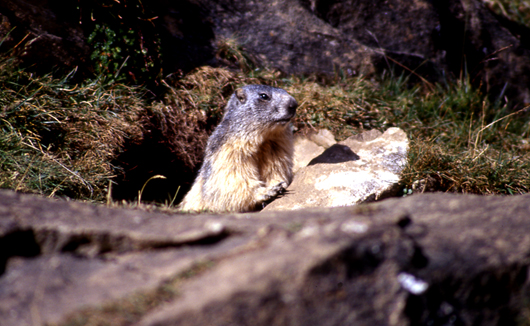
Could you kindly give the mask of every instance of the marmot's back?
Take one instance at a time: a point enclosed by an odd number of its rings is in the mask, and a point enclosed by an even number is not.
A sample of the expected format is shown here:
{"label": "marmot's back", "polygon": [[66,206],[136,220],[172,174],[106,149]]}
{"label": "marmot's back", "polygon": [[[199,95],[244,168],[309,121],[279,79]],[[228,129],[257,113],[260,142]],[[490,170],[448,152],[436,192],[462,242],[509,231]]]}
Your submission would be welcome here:
{"label": "marmot's back", "polygon": [[297,101],[283,89],[262,85],[249,85],[236,90],[227,104],[223,118],[209,139],[207,145],[203,164],[192,187],[180,205],[183,210],[192,211],[208,210],[217,212],[230,211],[249,211],[282,192],[292,182],[293,137],[289,123],[296,112]]}

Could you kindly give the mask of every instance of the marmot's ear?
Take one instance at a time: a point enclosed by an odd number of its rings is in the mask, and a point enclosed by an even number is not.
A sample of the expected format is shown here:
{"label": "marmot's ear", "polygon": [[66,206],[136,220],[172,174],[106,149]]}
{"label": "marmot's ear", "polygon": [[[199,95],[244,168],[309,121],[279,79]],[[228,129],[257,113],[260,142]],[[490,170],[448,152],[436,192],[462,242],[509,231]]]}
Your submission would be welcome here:
{"label": "marmot's ear", "polygon": [[246,102],[247,99],[246,94],[244,90],[240,88],[241,89],[237,89],[235,93],[238,99],[242,104]]}

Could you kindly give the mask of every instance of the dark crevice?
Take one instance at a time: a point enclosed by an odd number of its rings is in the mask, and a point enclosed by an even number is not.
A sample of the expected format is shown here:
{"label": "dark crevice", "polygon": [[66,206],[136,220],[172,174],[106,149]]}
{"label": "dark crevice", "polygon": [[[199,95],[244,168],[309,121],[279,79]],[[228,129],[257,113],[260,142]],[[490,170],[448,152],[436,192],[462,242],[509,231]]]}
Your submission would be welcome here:
{"label": "dark crevice", "polygon": [[[410,269],[422,269],[428,266],[429,260],[424,254],[423,250],[416,240],[414,235],[409,233],[415,233],[410,231],[412,226],[413,226],[413,222],[410,216],[406,215],[400,218],[396,224],[402,231],[403,235],[413,243],[413,249],[414,249],[412,257],[410,261]],[[422,233],[423,235],[423,228]]]}
{"label": "dark crevice", "polygon": [[234,234],[227,231],[220,232],[222,233],[212,235],[208,235],[198,239],[185,242],[162,242],[155,244],[151,244],[144,248],[158,249],[173,248],[177,248],[187,246],[209,246],[218,244],[229,237]]}
{"label": "dark crevice", "polygon": [[102,256],[109,253],[120,253],[136,251],[153,250],[158,250],[170,248],[176,248],[194,246],[209,246],[218,244],[233,234],[227,231],[224,231],[216,234],[206,234],[202,237],[193,240],[178,242],[180,241],[133,240],[127,236],[106,234],[93,234],[71,235],[65,243],[59,247],[59,252],[68,253],[81,257],[95,257]]}
{"label": "dark crevice", "polygon": [[217,245],[234,234],[226,230],[215,234],[208,234],[189,241],[167,241],[135,240],[123,235],[114,235],[106,233],[100,234],[61,234],[56,231],[43,231],[39,233],[39,242],[37,242],[34,230],[17,230],[6,235],[0,239],[0,276],[5,272],[7,263],[10,258],[15,256],[24,257],[34,257],[43,254],[51,254],[55,252],[71,254],[80,258],[89,258],[102,257],[106,254],[111,253],[121,253],[137,251],[159,250],[164,249],[197,246],[208,246]]}
{"label": "dark crevice", "polygon": [[412,267],[416,269],[421,269],[427,267],[427,266],[429,262],[428,258],[423,254],[423,251],[421,247],[415,244],[414,248],[414,252],[410,263],[411,263]]}
{"label": "dark crevice", "polygon": [[459,304],[450,298],[439,298],[433,301],[432,294],[428,298],[427,295],[423,296],[409,295],[406,301],[405,314],[410,320],[410,326],[429,325],[436,326],[465,325],[460,314],[461,308]]}
{"label": "dark crevice", "polygon": [[60,251],[63,252],[74,252],[81,246],[86,245],[91,243],[93,241],[87,236],[72,236],[62,247]]}
{"label": "dark crevice", "polygon": [[34,257],[40,255],[41,249],[35,238],[34,230],[18,230],[7,234],[0,239],[0,277],[5,271],[8,259],[15,256],[26,257]]}
{"label": "dark crevice", "polygon": [[385,258],[385,250],[384,245],[382,242],[375,240],[366,240],[366,241],[346,248],[336,255],[316,266],[312,270],[310,274],[315,276],[322,275],[336,274],[340,280],[348,280],[363,275],[372,274],[382,262]]}
{"label": "dark crevice", "polygon": [[412,222],[411,218],[408,215],[404,215],[406,216],[401,217],[397,223],[398,226],[402,229],[404,229],[412,223]]}
{"label": "dark crevice", "polygon": [[504,325],[516,325],[518,317],[518,307],[522,306],[516,302],[521,300],[520,295],[527,278],[528,266],[518,266],[514,265],[502,271],[494,271],[482,272],[467,280],[459,280],[451,278],[447,278],[441,281],[430,285],[428,290],[421,295],[408,295],[404,311],[412,326],[419,325]]}
{"label": "dark crevice", "polygon": [[312,159],[307,165],[308,166],[323,163],[332,164],[336,163],[340,163],[359,160],[361,158],[355,153],[347,146],[339,144],[335,144],[325,150],[322,154]]}

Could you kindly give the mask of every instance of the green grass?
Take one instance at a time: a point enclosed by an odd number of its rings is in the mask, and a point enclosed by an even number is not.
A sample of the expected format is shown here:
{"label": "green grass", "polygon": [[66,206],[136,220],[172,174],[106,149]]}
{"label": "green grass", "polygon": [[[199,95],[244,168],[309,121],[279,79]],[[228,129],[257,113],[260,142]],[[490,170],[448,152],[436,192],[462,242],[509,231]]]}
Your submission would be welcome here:
{"label": "green grass", "polygon": [[36,76],[16,68],[13,59],[0,59],[0,187],[50,196],[64,196],[73,198],[100,201],[105,199],[106,186],[115,173],[110,161],[128,137],[141,137],[141,131],[137,123],[137,115],[142,109],[142,92],[138,89],[118,84],[106,84],[102,80],[88,81],[82,85],[76,85],[69,82],[70,75],[57,79],[50,75]]}
{"label": "green grass", "polygon": [[404,187],[410,187],[418,181],[423,183],[422,192],[426,189],[455,192],[483,194],[510,194],[525,193],[530,190],[530,157],[525,141],[529,137],[530,127],[527,110],[509,113],[506,108],[494,103],[490,103],[486,97],[470,87],[468,81],[464,80],[445,87],[438,85],[435,90],[427,93],[409,106],[404,106],[402,112],[394,117],[393,123],[408,131],[412,141],[409,157],[410,161],[402,180]]}
{"label": "green grass", "polygon": [[[244,84],[261,83],[284,88],[294,96],[300,104],[294,123],[297,132],[315,128],[330,129],[339,140],[366,130],[399,127],[407,132],[411,140],[409,159],[401,184],[407,193],[429,191],[486,194],[523,194],[530,190],[530,160],[529,153],[530,119],[527,112],[509,112],[506,106],[491,102],[486,95],[471,86],[467,77],[445,83],[408,85],[406,75],[398,78],[383,77],[379,80],[339,77],[324,83],[312,78],[289,77],[268,69],[257,69],[249,58],[237,54],[238,49],[227,40],[222,52],[239,67],[239,72],[222,68],[200,67],[172,85],[165,83],[167,92],[163,100],[145,100],[146,90],[100,79],[72,85],[70,77],[36,76],[16,68],[10,58],[0,60],[0,176],[0,187],[49,196],[58,196],[103,202],[107,201],[107,188],[120,170],[111,163],[123,150],[124,142],[140,142],[146,133],[159,130],[163,140],[187,166],[196,167],[200,162],[207,137],[221,117],[224,104],[235,89]],[[152,176],[144,175],[141,185]]]}
{"label": "green grass", "polygon": [[507,107],[489,101],[486,95],[471,87],[467,78],[443,85],[439,83],[433,87],[418,85],[412,88],[407,87],[406,78],[386,79],[378,83],[372,83],[359,79],[347,79],[339,81],[328,87],[306,81],[284,86],[302,102],[297,119],[297,125],[331,129],[340,139],[363,130],[375,128],[383,130],[392,126],[400,127],[407,132],[411,140],[409,162],[402,179],[402,185],[405,189],[483,194],[510,194],[525,193],[530,190],[530,156],[528,152],[528,139],[530,135],[530,119],[526,109],[516,113],[509,113]]}
{"label": "green grass", "polygon": [[527,0],[484,0],[484,3],[496,13],[505,17],[511,20],[519,23],[523,25],[530,26],[530,2]]}

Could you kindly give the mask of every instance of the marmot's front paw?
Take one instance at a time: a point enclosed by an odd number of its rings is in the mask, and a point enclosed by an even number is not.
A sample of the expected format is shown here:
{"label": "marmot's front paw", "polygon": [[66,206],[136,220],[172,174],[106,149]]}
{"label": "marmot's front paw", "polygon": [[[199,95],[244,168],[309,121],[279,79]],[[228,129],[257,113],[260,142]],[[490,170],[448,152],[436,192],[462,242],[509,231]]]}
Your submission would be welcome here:
{"label": "marmot's front paw", "polygon": [[267,193],[265,195],[265,201],[267,201],[283,193],[287,187],[288,186],[287,183],[282,181],[282,182],[279,183],[275,185],[268,189]]}
{"label": "marmot's front paw", "polygon": [[261,192],[257,197],[258,202],[265,202],[269,201],[280,194],[284,192],[288,185],[286,182],[281,182],[269,188],[263,187],[261,188],[260,192]]}
{"label": "marmot's front paw", "polygon": [[277,196],[279,194],[280,194],[284,192],[288,186],[288,185],[284,180],[276,185],[272,187],[271,186],[271,191],[275,191]]}

